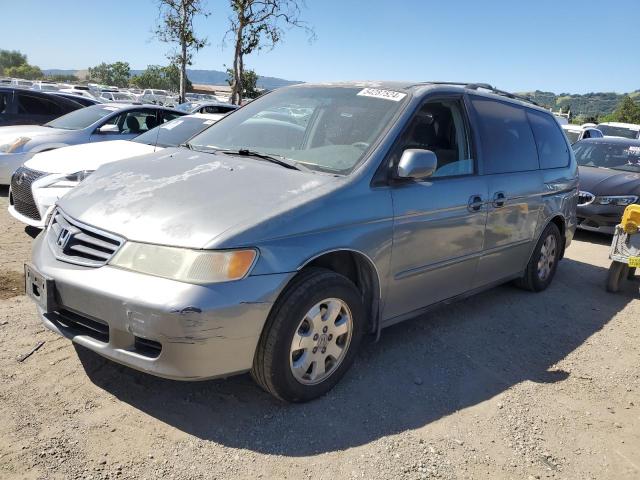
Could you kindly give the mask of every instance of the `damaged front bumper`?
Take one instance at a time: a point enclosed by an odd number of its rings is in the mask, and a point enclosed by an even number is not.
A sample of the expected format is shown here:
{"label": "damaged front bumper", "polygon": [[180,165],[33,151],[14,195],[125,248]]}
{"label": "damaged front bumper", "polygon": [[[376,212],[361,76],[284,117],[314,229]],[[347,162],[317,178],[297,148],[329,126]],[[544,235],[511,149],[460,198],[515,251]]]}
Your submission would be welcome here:
{"label": "damaged front bumper", "polygon": [[251,276],[239,281],[208,285],[194,285],[110,267],[89,268],[58,261],[51,253],[41,234],[35,241],[33,251],[33,265],[43,275],[54,280],[56,309],[49,313],[38,307],[41,319],[46,327],[111,360],[154,375],[177,380],[199,380],[227,376],[247,371],[251,368],[255,351],[264,323],[275,300],[293,274],[289,273]]}

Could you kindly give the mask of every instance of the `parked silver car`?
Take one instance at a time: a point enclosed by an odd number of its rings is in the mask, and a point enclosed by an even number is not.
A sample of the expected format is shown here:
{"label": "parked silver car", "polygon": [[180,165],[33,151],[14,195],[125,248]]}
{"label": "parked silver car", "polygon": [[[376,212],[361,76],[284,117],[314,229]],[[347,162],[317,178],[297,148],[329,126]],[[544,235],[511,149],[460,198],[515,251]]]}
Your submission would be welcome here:
{"label": "parked silver car", "polygon": [[35,125],[28,125],[0,127],[0,185],[9,184],[14,171],[34,154],[62,147],[84,143],[117,140],[128,140],[160,124],[186,114],[184,112],[153,105],[129,105],[105,103],[80,109],[57,118],[41,126]]}
{"label": "parked silver car", "polygon": [[[188,141],[188,149],[172,149],[103,166],[59,202],[44,233],[35,240],[32,264],[25,267],[27,292],[34,299],[45,326],[114,361],[158,376],[186,380],[213,378],[248,371],[265,390],[287,401],[306,401],[332,389],[352,363],[362,337],[427,310],[511,280],[532,291],[544,290],[550,283],[576,226],[577,169],[571,148],[551,113],[485,85],[351,83],[292,86],[266,94]],[[287,121],[264,112],[297,112]]]}

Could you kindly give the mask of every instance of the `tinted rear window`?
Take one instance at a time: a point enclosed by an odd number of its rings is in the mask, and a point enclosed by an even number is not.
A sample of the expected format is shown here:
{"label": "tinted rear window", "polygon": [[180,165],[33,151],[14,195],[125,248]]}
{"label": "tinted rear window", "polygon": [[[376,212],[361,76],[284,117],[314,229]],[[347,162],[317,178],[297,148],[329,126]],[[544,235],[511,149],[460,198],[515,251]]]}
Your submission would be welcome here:
{"label": "tinted rear window", "polygon": [[505,173],[535,170],[539,168],[536,146],[530,125],[526,116],[525,109],[519,106],[480,97],[471,97],[472,103],[479,117],[479,127],[482,146],[484,170],[487,174]]}
{"label": "tinted rear window", "polygon": [[570,159],[569,149],[561,128],[552,116],[530,109],[527,113],[535,139],[537,148],[540,166],[542,169],[566,167]]}
{"label": "tinted rear window", "polygon": [[33,96],[26,94],[18,94],[18,110],[20,114],[43,115],[59,115],[64,113],[62,109],[58,104],[51,100],[42,98],[37,96]]}

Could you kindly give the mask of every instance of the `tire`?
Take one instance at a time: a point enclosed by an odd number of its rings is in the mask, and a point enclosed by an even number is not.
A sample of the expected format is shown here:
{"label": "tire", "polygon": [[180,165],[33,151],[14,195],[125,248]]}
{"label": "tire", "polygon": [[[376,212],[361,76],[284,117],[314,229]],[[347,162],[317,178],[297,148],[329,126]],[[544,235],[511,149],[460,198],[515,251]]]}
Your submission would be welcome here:
{"label": "tire", "polygon": [[609,268],[606,284],[606,290],[611,293],[617,293],[620,289],[621,283],[623,279],[628,277],[629,273],[629,268],[627,264],[621,262],[613,261]]}
{"label": "tire", "polygon": [[[522,277],[514,283],[521,288],[536,292],[544,291],[551,283],[555,275],[560,257],[562,246],[562,241],[559,229],[554,223],[550,223],[544,230],[537,243],[533,253]],[[548,261],[543,262],[544,258]],[[550,253],[545,253],[550,250]]]}
{"label": "tire", "polygon": [[[251,372],[254,379],[265,391],[284,401],[293,402],[305,402],[321,396],[333,388],[352,364],[363,334],[365,322],[365,310],[359,290],[349,279],[332,271],[319,268],[311,268],[300,273],[285,290],[275,304],[267,320],[257,347]],[[304,369],[311,359],[315,359],[308,370]],[[336,318],[332,320],[332,312],[339,311]],[[338,352],[334,358],[331,352]],[[335,331],[335,338],[330,334]]]}
{"label": "tire", "polygon": [[636,268],[634,267],[629,267],[628,273],[627,275],[627,279],[633,281],[635,277],[636,272]]}

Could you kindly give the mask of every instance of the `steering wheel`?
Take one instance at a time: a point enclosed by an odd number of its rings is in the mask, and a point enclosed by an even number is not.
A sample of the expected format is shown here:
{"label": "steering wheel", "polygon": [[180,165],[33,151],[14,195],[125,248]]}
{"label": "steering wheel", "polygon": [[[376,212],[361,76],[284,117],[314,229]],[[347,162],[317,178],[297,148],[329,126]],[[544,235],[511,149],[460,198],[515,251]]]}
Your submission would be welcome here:
{"label": "steering wheel", "polygon": [[352,146],[359,148],[363,150],[366,150],[371,145],[368,143],[363,141],[359,141],[359,142],[352,143]]}

